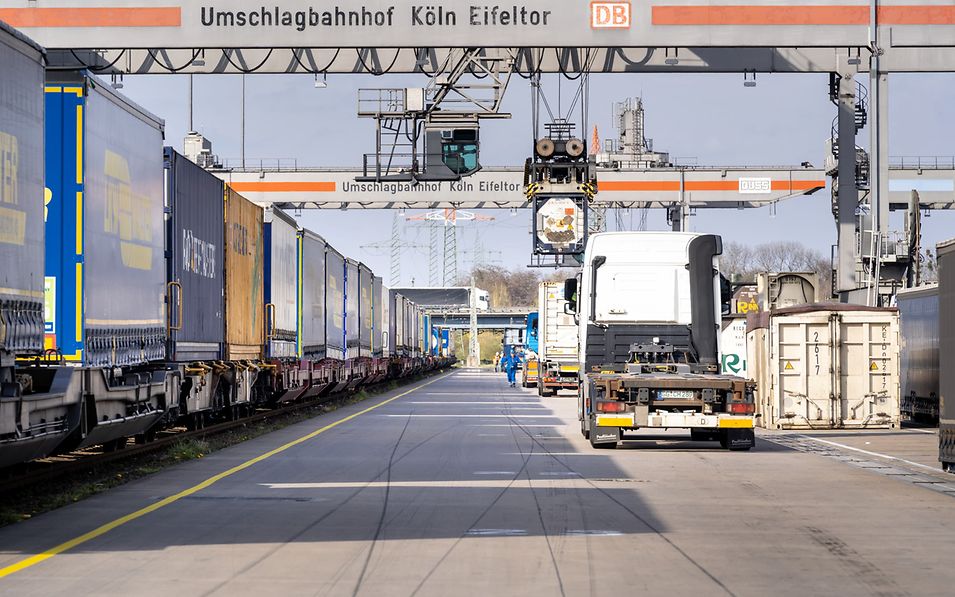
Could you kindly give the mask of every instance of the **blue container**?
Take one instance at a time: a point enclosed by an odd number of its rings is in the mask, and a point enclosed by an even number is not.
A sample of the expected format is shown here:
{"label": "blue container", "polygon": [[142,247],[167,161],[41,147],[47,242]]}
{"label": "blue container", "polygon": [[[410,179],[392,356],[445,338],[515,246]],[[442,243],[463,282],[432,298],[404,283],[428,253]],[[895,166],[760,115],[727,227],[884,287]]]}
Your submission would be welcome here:
{"label": "blue container", "polygon": [[165,358],[166,320],[166,267],[164,253],[163,171],[163,122],[111,90],[108,85],[84,73],[54,73],[48,78],[46,92],[46,185],[50,192],[47,207],[45,268],[49,325],[48,340],[61,350],[66,360],[93,366],[115,366],[134,365]]}

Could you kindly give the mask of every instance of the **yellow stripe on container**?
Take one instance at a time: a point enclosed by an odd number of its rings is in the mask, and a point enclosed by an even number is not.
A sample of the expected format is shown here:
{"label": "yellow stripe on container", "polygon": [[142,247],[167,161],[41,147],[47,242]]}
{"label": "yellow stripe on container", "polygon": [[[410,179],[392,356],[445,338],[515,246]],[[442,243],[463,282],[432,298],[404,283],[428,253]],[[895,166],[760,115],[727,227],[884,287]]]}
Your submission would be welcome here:
{"label": "yellow stripe on container", "polygon": [[75,266],[76,281],[75,312],[75,342],[82,342],[82,318],[83,290],[83,264],[78,262]]}
{"label": "yellow stripe on container", "polygon": [[76,255],[82,255],[83,251],[83,194],[81,190],[76,193],[76,242],[75,251]]}
{"label": "yellow stripe on container", "polygon": [[79,104],[76,108],[76,184],[83,184],[83,106]]}

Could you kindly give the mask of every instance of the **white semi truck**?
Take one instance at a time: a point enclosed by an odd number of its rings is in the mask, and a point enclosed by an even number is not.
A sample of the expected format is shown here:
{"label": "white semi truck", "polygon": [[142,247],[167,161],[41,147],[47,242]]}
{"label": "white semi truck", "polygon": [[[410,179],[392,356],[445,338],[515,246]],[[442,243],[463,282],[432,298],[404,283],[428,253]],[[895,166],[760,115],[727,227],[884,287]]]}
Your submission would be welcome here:
{"label": "white semi truck", "polygon": [[719,338],[722,296],[717,260],[722,251],[721,239],[717,235],[677,232],[619,232],[594,234],[588,239],[581,274],[565,282],[564,295],[579,322],[578,360],[582,382],[577,408],[583,434],[595,448],[613,448],[622,440],[640,439],[627,433],[641,429],[687,429],[694,440],[717,440],[729,450],[747,450],[754,446],[754,383],[739,377],[720,374]]}
{"label": "white semi truck", "polygon": [[564,297],[562,285],[558,282],[541,282],[539,286],[538,301],[538,373],[537,386],[539,395],[543,397],[552,395],[560,389],[577,391],[579,383],[578,344],[578,326],[573,314],[566,309],[567,301]]}

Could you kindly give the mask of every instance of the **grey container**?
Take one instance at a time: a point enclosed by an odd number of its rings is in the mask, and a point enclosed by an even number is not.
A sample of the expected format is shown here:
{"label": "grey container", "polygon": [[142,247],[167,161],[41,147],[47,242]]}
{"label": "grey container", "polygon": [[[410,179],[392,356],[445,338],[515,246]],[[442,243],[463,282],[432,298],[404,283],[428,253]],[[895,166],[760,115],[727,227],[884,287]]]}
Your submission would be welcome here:
{"label": "grey container", "polygon": [[345,330],[345,260],[343,256],[328,244],[326,251],[325,272],[326,288],[325,292],[326,300],[326,357],[331,359],[344,360],[346,355]]}
{"label": "grey container", "polygon": [[43,348],[44,324],[44,90],[45,73],[42,48],[0,21],[0,143],[0,352],[9,356],[39,352]]}
{"label": "grey container", "polygon": [[388,331],[388,336],[385,343],[385,348],[387,355],[393,357],[398,356],[398,346],[397,339],[399,331],[401,327],[401,313],[400,308],[399,293],[391,289],[385,289],[386,297],[388,317],[387,329]]}
{"label": "grey container", "polygon": [[297,297],[298,293],[298,227],[294,218],[275,206],[266,206],[263,216],[264,226],[265,255],[264,266],[265,273],[264,296],[266,308],[266,355],[271,358],[289,359],[297,356],[298,317]]}
{"label": "grey container", "polygon": [[902,419],[934,421],[938,416],[939,370],[938,347],[939,319],[938,285],[899,290],[896,298],[900,316],[900,360],[902,390],[900,408]]}
{"label": "grey container", "polygon": [[351,259],[345,259],[345,326],[346,360],[357,359],[360,355],[359,345],[360,341],[360,282],[359,263]]}
{"label": "grey container", "polygon": [[168,359],[179,362],[221,359],[224,340],[224,275],[223,264],[224,222],[223,182],[171,148],[164,148],[165,181],[165,204],[171,215],[167,227],[169,254],[167,262],[167,278],[170,284],[168,313],[170,329]]}
{"label": "grey container", "polygon": [[359,263],[359,357],[372,357],[372,338],[374,330],[373,285],[373,273],[366,265]]}
{"label": "grey container", "polygon": [[939,394],[939,459],[945,469],[955,474],[955,369],[952,365],[955,361],[955,239],[937,244],[938,275],[939,281],[938,293],[939,307]]}
{"label": "grey container", "polygon": [[[301,242],[301,346],[302,358],[309,360],[320,361],[328,356],[326,348],[326,328],[328,321],[326,314],[326,258],[327,244],[325,240],[308,230],[302,230],[300,234]],[[332,310],[335,306],[334,300],[328,304]]]}
{"label": "grey container", "polygon": [[387,321],[386,314],[384,310],[383,291],[383,282],[381,277],[374,276],[372,283],[372,302],[373,320],[372,343],[372,355],[377,358],[383,356],[383,346],[387,328]]}

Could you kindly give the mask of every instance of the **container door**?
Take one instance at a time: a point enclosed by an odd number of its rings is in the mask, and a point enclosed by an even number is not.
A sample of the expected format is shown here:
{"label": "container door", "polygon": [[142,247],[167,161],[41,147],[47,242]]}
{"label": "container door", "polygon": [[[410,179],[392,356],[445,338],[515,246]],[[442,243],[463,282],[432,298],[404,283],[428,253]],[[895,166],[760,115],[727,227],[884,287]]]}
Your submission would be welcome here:
{"label": "container door", "polygon": [[840,347],[840,424],[847,427],[885,426],[898,422],[898,370],[897,327],[894,314],[881,314],[877,317],[869,314],[848,315],[840,318],[841,324],[839,328],[841,338]]}
{"label": "container door", "polygon": [[802,316],[778,317],[774,324],[774,358],[778,379],[776,390],[779,422],[780,426],[812,427],[831,427],[836,419],[832,379],[830,374],[832,362],[831,353],[831,332],[827,318]]}

